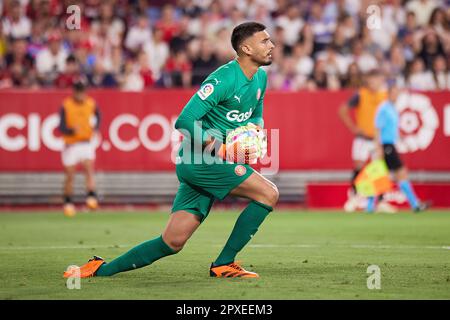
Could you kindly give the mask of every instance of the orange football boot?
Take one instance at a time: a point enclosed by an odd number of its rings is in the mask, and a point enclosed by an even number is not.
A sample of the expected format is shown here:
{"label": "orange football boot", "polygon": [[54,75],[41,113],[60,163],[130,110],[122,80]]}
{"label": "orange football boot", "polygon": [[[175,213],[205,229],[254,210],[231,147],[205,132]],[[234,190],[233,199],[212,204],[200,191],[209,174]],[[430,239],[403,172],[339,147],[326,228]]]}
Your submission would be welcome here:
{"label": "orange football boot", "polygon": [[90,196],[86,198],[86,203],[87,207],[91,210],[97,210],[99,205],[98,206],[98,201],[95,197],[91,196]]}
{"label": "orange football boot", "polygon": [[247,271],[239,265],[239,262],[232,262],[232,263],[225,265],[217,266],[213,266],[215,265],[211,264],[210,271],[210,276],[212,277],[223,278],[259,278],[258,274],[253,272]]}
{"label": "orange football boot", "polygon": [[64,278],[75,277],[80,276],[78,277],[83,278],[94,277],[96,272],[100,267],[101,265],[105,263],[104,259],[100,257],[96,256],[93,257],[93,258],[88,261],[89,262],[85,264],[79,268],[79,271],[77,268],[73,268],[66,271],[63,273]]}

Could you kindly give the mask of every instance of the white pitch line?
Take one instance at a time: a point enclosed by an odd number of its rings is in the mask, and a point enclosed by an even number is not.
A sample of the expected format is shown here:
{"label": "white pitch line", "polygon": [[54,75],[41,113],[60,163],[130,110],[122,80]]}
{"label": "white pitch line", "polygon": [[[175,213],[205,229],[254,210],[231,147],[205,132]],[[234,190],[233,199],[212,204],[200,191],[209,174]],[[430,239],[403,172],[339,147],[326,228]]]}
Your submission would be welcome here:
{"label": "white pitch line", "polygon": [[253,245],[249,245],[249,247],[260,248],[307,248],[330,247],[334,247],[362,249],[434,249],[432,250],[439,249],[450,250],[450,246],[406,246],[384,245],[376,245],[360,244],[354,245],[348,244],[350,245],[341,244],[325,245],[303,244],[282,245],[270,244],[255,244]]}
{"label": "white pitch line", "polygon": [[0,251],[5,250],[50,250],[57,249],[55,250],[76,249],[89,249],[96,248],[94,249],[101,248],[121,248],[130,247],[133,245],[89,245],[67,246],[17,246],[11,245],[13,246],[2,246],[0,247]]}
{"label": "white pitch line", "polygon": [[[273,244],[250,244],[249,247],[256,248],[309,248],[338,247],[343,248],[366,249],[400,249],[398,250],[407,249],[430,249],[434,250],[438,249],[445,250],[450,250],[450,246],[433,246],[393,245],[380,245],[358,244],[289,244],[285,245]],[[84,249],[89,249],[96,248],[94,249],[111,248],[128,248],[134,246],[131,244],[127,245],[123,244],[119,245],[99,245],[94,244],[90,245],[64,246],[0,246],[0,251],[23,250],[61,250]],[[222,247],[224,244],[215,244],[214,247]]]}

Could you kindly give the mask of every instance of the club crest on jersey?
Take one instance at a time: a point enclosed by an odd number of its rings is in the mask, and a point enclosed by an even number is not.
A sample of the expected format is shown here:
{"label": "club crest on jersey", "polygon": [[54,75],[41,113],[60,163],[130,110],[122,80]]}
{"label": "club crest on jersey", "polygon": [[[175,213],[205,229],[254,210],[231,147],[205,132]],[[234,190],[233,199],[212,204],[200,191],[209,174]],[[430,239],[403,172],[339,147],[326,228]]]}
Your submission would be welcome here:
{"label": "club crest on jersey", "polygon": [[214,87],[213,85],[208,83],[208,84],[203,85],[198,91],[197,93],[199,97],[203,100],[204,100],[213,93],[214,89]]}
{"label": "club crest on jersey", "polygon": [[261,90],[259,87],[256,94],[256,99],[258,102],[261,96]]}
{"label": "club crest on jersey", "polygon": [[246,172],[246,168],[242,165],[237,165],[234,170],[236,175],[239,176],[243,176]]}

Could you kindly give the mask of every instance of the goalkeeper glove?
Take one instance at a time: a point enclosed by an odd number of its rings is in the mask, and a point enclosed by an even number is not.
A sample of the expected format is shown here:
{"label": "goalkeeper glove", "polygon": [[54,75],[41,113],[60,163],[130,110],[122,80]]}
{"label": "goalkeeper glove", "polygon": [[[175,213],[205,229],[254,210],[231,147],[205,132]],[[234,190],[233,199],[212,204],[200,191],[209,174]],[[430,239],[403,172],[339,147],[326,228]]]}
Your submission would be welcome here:
{"label": "goalkeeper glove", "polygon": [[253,164],[257,163],[257,159],[258,157],[257,152],[257,148],[253,146],[245,147],[237,141],[227,145],[216,139],[212,137],[206,144],[206,149],[210,152],[215,149],[215,155],[228,162],[237,163],[249,164]]}

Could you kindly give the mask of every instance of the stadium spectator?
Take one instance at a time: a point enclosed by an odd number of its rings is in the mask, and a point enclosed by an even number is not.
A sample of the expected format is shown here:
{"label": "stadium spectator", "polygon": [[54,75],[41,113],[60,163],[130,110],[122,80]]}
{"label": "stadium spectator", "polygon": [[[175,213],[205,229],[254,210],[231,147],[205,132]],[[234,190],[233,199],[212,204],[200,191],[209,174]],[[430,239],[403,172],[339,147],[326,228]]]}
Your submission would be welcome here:
{"label": "stadium spectator", "polygon": [[[177,52],[181,50],[187,50],[188,45],[194,38],[194,37],[189,31],[189,27],[191,20],[187,15],[184,15],[180,20],[180,27],[178,33],[173,37],[169,43],[169,47],[172,53],[173,52]],[[227,39],[226,44],[227,45],[228,45],[229,39]]]}
{"label": "stadium spectator", "polygon": [[25,14],[24,9],[19,1],[15,0],[10,3],[11,4],[9,8],[10,13],[2,19],[3,27],[3,31],[6,36],[14,38],[28,38],[31,34],[31,26],[32,24],[30,20]]}
{"label": "stadium spectator", "polygon": [[96,63],[103,64],[104,62],[97,58],[96,54],[93,51],[93,46],[89,40],[81,40],[74,45],[74,54],[80,64],[81,71],[83,75],[89,75],[92,71]]}
{"label": "stadium spectator", "polygon": [[150,64],[151,61],[145,51],[141,50],[143,51],[140,51],[137,58],[137,62],[139,67],[139,73],[143,81],[144,88],[148,88],[152,87],[155,81],[153,73]]}
{"label": "stadium spectator", "polygon": [[201,43],[199,52],[197,56],[193,61],[192,66],[192,85],[196,86],[200,85],[204,81],[205,77],[215,70],[219,66],[219,62],[213,50],[213,47],[209,43],[209,42],[204,39]]}
{"label": "stadium spectator", "polygon": [[27,48],[27,52],[34,58],[36,58],[37,54],[43,49],[45,48],[44,25],[41,23],[37,22],[32,25],[32,30],[30,38],[28,42]]}
{"label": "stadium spectator", "polygon": [[186,52],[180,51],[176,53],[175,52],[174,56],[169,58],[166,64],[164,72],[165,73],[164,80],[164,85],[167,87],[190,87],[192,75],[192,65],[188,57]]}
{"label": "stadium spectator", "polygon": [[74,56],[70,55],[71,56],[67,57],[65,67],[65,71],[58,75],[58,76],[55,81],[55,86],[58,88],[71,88],[77,79],[78,80],[80,77],[80,70],[78,62]]}
{"label": "stadium spectator", "polygon": [[283,27],[284,33],[284,37],[283,39],[285,46],[291,47],[297,42],[300,30],[303,28],[304,22],[300,15],[299,9],[297,5],[293,4],[287,8],[286,13],[277,18],[276,22],[277,26]]}
{"label": "stadium spectator", "polygon": [[177,34],[179,31],[179,23],[175,20],[174,15],[174,8],[170,5],[165,5],[162,9],[161,20],[157,21],[155,27],[160,30],[162,31],[162,39],[167,43],[169,43],[176,33]]}
{"label": "stadium spectator", "polygon": [[328,44],[332,41],[334,32],[336,27],[336,22],[335,17],[331,16],[325,16],[321,2],[314,2],[312,5],[310,15],[308,22],[311,26],[314,34],[314,47],[316,52],[324,50]]}
{"label": "stadium spectator", "polygon": [[25,39],[13,39],[11,45],[11,49],[5,57],[5,69],[4,78],[9,79],[9,83],[13,86],[18,87],[29,87],[36,84],[36,74],[34,71],[34,66],[35,62],[33,58],[27,51],[27,43]]}
{"label": "stadium spectator", "polygon": [[426,69],[431,69],[432,63],[435,57],[440,55],[444,55],[444,51],[442,43],[438,36],[436,32],[431,29],[425,30],[425,32],[421,41],[421,49],[419,55],[422,59],[425,65]]}
{"label": "stadium spectator", "polygon": [[145,83],[140,73],[140,67],[137,62],[133,59],[128,59],[125,63],[123,73],[119,76],[118,81],[120,85],[121,90],[126,91],[141,91],[145,88]]}
{"label": "stadium spectator", "polygon": [[444,56],[438,56],[434,59],[433,63],[432,74],[433,72],[433,77],[435,85],[435,90],[450,90],[450,72],[448,67]]}
{"label": "stadium spectator", "polygon": [[354,89],[356,89],[362,86],[362,74],[358,67],[359,66],[355,63],[351,63],[349,66],[348,71],[341,81],[342,81],[342,87]]}
{"label": "stadium spectator", "polygon": [[67,52],[63,47],[61,43],[61,36],[59,32],[54,32],[50,34],[47,40],[47,47],[43,49],[37,54],[36,59],[36,66],[40,82],[44,85],[53,85],[54,80],[57,78],[58,74],[65,70],[65,65],[67,57]]}
{"label": "stadium spectator", "polygon": [[405,37],[413,34],[421,28],[417,25],[416,16],[414,12],[411,11],[407,13],[406,17],[406,21],[404,25],[400,25],[399,29],[398,34],[397,34],[400,40],[404,40]]}
{"label": "stadium spectator", "polygon": [[406,68],[407,62],[405,58],[403,49],[400,44],[397,43],[392,46],[388,55],[389,59],[382,62],[380,65],[385,75],[390,79],[395,79],[397,85],[401,87],[405,87],[405,78],[401,72]]}
{"label": "stadium spectator", "polygon": [[347,55],[351,52],[351,40],[355,35],[355,29],[353,23],[353,19],[348,15],[343,15],[340,19],[336,27],[336,29],[333,35],[333,39],[330,45],[332,45],[340,54]]}
{"label": "stadium spectator", "polygon": [[295,70],[302,80],[301,81],[303,84],[306,80],[312,72],[314,67],[314,61],[307,52],[305,45],[299,42],[294,45],[292,53],[292,57],[294,58],[295,62]]}
{"label": "stadium spectator", "polygon": [[125,42],[125,47],[132,52],[136,52],[140,50],[146,43],[151,42],[152,38],[152,32],[149,20],[147,16],[143,14],[137,17],[137,23],[131,27],[126,37]]}
{"label": "stadium spectator", "polygon": [[229,44],[230,34],[229,30],[227,28],[223,27],[217,32],[216,37],[214,43],[214,50],[218,59],[220,64],[224,63],[233,59],[235,54],[233,49],[232,48]]}
{"label": "stadium spectator", "polygon": [[285,58],[281,62],[280,68],[277,73],[272,73],[270,80],[274,89],[277,89],[287,91],[295,91],[299,89],[305,83],[304,79],[301,75],[297,73],[296,64],[296,60],[290,56]]}
{"label": "stadium spectator", "polygon": [[327,89],[334,90],[339,88],[340,86],[339,80],[336,74],[327,73],[327,68],[325,60],[317,60],[315,64],[313,72],[309,78],[307,82],[307,88],[312,91],[320,89]]}
{"label": "stadium spectator", "polygon": [[414,12],[415,16],[416,16],[418,25],[420,26],[424,26],[428,24],[431,15],[433,11],[437,6],[438,8],[438,2],[440,1],[434,0],[410,0],[406,5],[406,10]]}
{"label": "stadium spectator", "polygon": [[405,18],[405,12],[403,8],[402,8],[397,0],[391,2],[387,4],[382,7],[381,16],[381,20],[380,22],[382,27],[378,28],[374,28],[370,30],[370,35],[376,45],[377,44],[384,52],[388,52],[398,32],[398,26],[404,24]]}
{"label": "stadium spectator", "polygon": [[433,76],[431,71],[425,69],[424,63],[422,59],[418,57],[412,63],[410,67],[410,71],[409,75],[407,79],[407,83],[409,88],[415,90],[433,90],[435,87]]}
{"label": "stadium spectator", "polygon": [[355,39],[352,45],[352,50],[351,57],[352,61],[356,62],[358,66],[359,69],[364,73],[365,73],[373,69],[378,67],[378,63],[376,59],[372,53],[364,48],[362,40],[358,39]]}
{"label": "stadium spectator", "polygon": [[110,73],[103,69],[103,65],[99,63],[96,63],[93,68],[92,72],[87,75],[87,79],[90,87],[111,88],[117,87],[118,83],[116,77],[116,73]]}
{"label": "stadium spectator", "polygon": [[[163,40],[163,31],[160,29],[155,29],[153,33],[152,41],[144,45],[143,50],[145,52],[148,59],[148,65],[153,75],[154,80],[159,80],[162,75],[162,71],[169,57],[170,53],[169,44]],[[179,50],[185,50],[184,48]]]}
{"label": "stadium spectator", "polygon": [[[192,82],[189,75],[191,66],[196,69],[203,40],[208,42],[212,56],[222,63],[234,58],[234,53],[228,40],[230,31],[235,25],[245,20],[256,20],[265,23],[281,51],[269,70],[272,77],[280,79],[293,76],[292,71],[288,76],[283,70],[295,60],[296,76],[304,77],[295,90],[353,86],[359,82],[356,78],[374,68],[379,68],[389,77],[396,77],[399,85],[416,85],[421,76],[413,76],[413,81],[409,82],[413,62],[418,57],[423,60],[425,70],[432,71],[434,62],[438,56],[448,57],[450,53],[450,30],[448,1],[428,0],[392,0],[377,3],[381,10],[381,29],[368,29],[366,23],[368,1],[350,0],[293,1],[283,0],[214,0],[152,1],[94,0],[77,2],[81,7],[81,29],[67,30],[63,28],[67,18],[65,9],[71,1],[31,0],[25,1],[11,0],[3,2],[0,20],[0,73],[4,85],[20,86],[35,85],[34,69],[38,69],[43,86],[55,85],[54,81],[64,70],[63,66],[67,56],[74,55],[80,66],[80,72],[95,86],[116,86],[118,80],[124,78],[125,66],[130,58],[136,58],[144,51],[148,59],[148,71],[144,72],[146,79],[143,89],[155,86],[188,87],[195,85],[200,81],[195,75]],[[26,39],[28,52],[35,60],[42,56],[30,73],[15,65],[14,80],[11,84],[11,71],[3,60],[12,52],[15,39]],[[56,59],[49,56],[46,40],[56,31],[60,33],[61,50],[58,66],[49,76],[42,77],[40,67]],[[268,82],[272,88],[281,86]],[[312,66],[317,66],[312,77]],[[323,66],[327,75],[321,74]],[[292,90],[290,85],[282,87]],[[284,64],[285,59],[291,60]]]}

